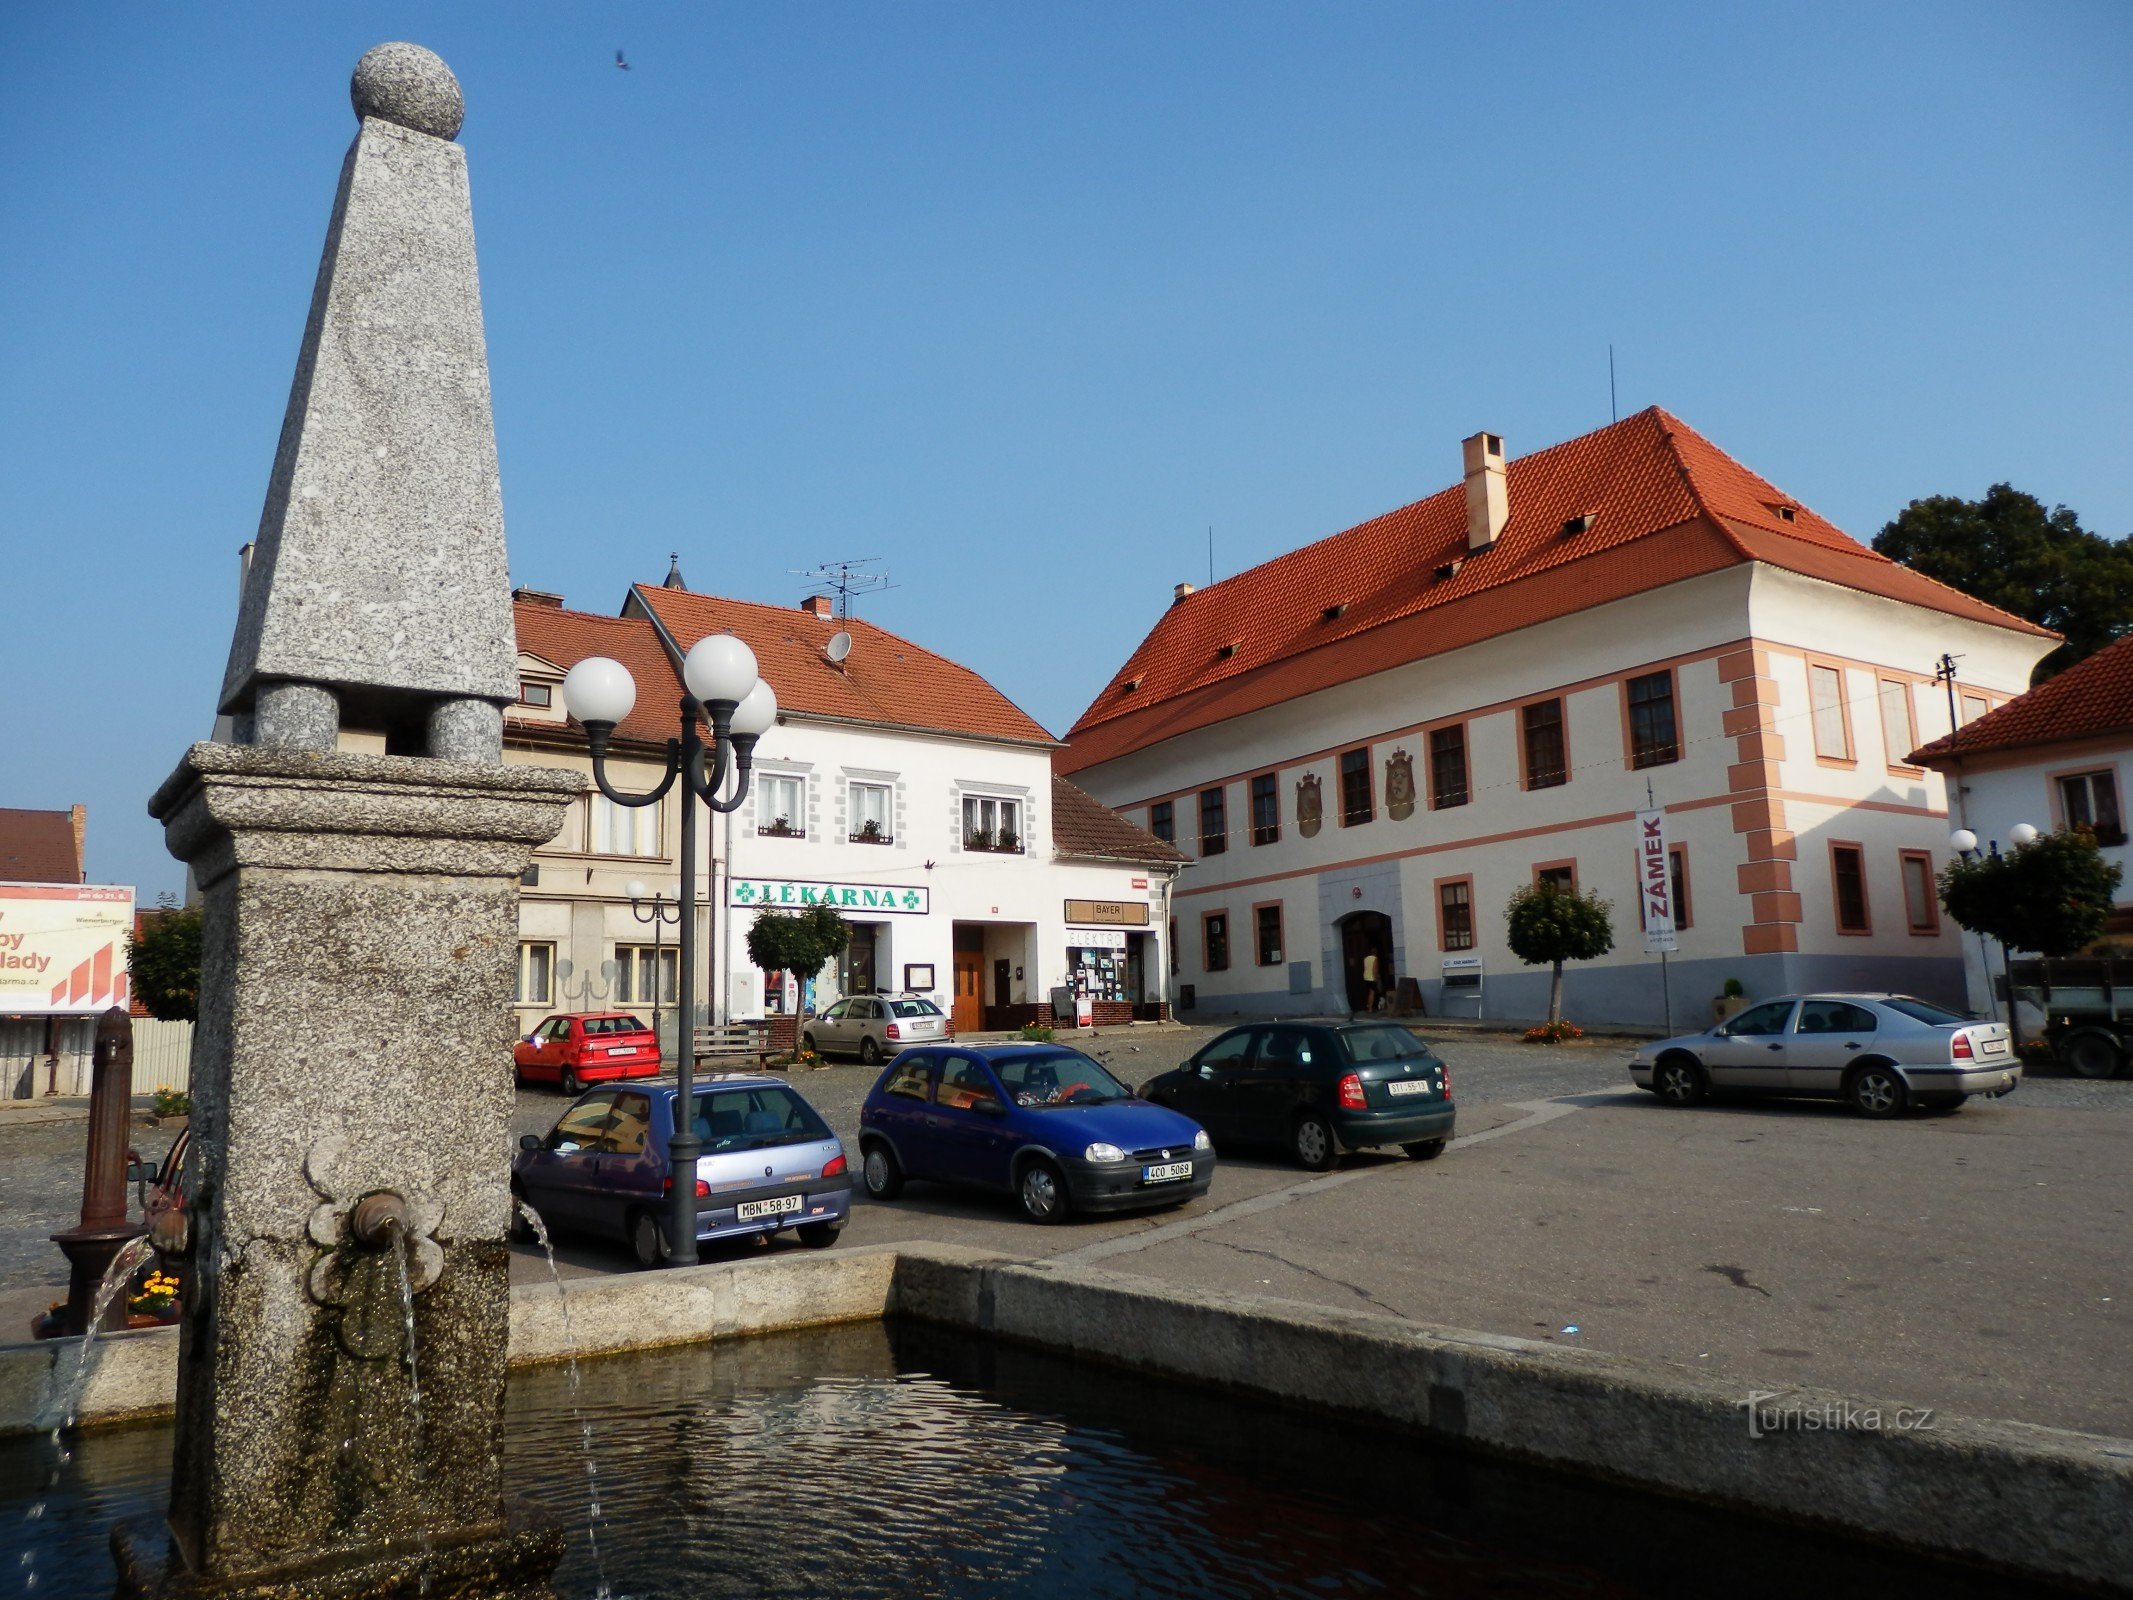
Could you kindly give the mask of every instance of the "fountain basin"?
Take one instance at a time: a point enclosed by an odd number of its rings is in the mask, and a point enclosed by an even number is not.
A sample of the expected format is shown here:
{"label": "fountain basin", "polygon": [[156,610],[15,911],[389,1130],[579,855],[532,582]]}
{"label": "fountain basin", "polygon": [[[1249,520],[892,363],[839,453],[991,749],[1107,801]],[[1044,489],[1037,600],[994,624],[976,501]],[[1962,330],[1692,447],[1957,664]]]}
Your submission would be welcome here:
{"label": "fountain basin", "polygon": [[[2024,1425],[1942,1417],[1931,1432],[1829,1432],[1750,1437],[1740,1392],[1719,1382],[1596,1353],[1272,1300],[1171,1289],[1154,1280],[1091,1269],[1026,1265],[981,1251],[912,1246],[778,1256],[766,1261],[572,1281],[568,1307],[581,1356],[897,1316],[963,1331],[1454,1443],[1467,1452],[1535,1463],[2018,1572],[2109,1585],[2132,1573],[2133,1443]],[[168,1407],[176,1339],[163,1332],[113,1336],[87,1390],[84,1417],[144,1416]],[[72,1344],[0,1350],[0,1432],[48,1426],[55,1380],[72,1366]],[[560,1361],[568,1355],[556,1290],[546,1285],[514,1292],[511,1347],[514,1367]],[[1797,1399],[1843,1405],[1846,1397],[1798,1391]]]}

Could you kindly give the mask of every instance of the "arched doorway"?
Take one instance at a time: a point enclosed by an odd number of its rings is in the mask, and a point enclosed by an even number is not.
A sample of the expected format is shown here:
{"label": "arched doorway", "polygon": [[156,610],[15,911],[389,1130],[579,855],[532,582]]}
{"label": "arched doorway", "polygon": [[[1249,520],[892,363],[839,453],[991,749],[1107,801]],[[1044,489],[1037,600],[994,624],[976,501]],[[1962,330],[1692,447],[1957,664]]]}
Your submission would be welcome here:
{"label": "arched doorway", "polygon": [[1379,998],[1390,993],[1393,985],[1393,938],[1390,918],[1381,912],[1360,911],[1339,920],[1337,926],[1341,934],[1346,1003],[1350,1012],[1362,1012],[1366,1007],[1364,961],[1365,955],[1375,954]]}

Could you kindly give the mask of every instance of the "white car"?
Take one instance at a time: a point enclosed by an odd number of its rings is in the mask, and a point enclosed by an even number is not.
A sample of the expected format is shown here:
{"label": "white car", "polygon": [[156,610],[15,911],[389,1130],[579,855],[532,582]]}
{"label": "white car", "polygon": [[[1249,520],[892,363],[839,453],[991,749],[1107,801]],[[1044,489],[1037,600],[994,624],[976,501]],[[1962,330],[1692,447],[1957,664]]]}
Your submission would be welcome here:
{"label": "white car", "polygon": [[856,1054],[865,1063],[874,1064],[915,1044],[938,1043],[948,1035],[947,1019],[937,1004],[923,996],[899,995],[891,996],[854,996],[834,1003],[803,1026],[802,1047],[820,1054]]}
{"label": "white car", "polygon": [[1926,1001],[1892,994],[1817,994],[1780,997],[1754,1005],[1707,1031],[1641,1046],[1629,1066],[1633,1082],[1673,1106],[1695,1105],[1714,1092],[1733,1091],[1843,1099],[1864,1117],[1891,1118],[1910,1108],[1944,1110],[1960,1106],[1972,1094],[2005,1095],[2018,1085],[2022,1074],[2006,1025],[1969,1019]]}

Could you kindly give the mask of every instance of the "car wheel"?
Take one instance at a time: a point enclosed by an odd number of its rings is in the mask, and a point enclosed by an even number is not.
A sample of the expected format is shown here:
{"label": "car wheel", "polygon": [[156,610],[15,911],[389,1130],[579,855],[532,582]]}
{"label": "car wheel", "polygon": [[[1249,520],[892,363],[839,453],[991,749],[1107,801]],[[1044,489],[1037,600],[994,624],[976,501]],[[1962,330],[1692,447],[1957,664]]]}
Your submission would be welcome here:
{"label": "car wheel", "polygon": [[1299,1163],[1308,1170],[1321,1171],[1329,1169],[1334,1165],[1338,1155],[1338,1148],[1330,1125],[1324,1117],[1314,1112],[1306,1112],[1297,1119],[1292,1136],[1293,1149]]}
{"label": "car wheel", "polygon": [[1874,1119],[1886,1119],[1902,1114],[1910,1097],[1904,1081],[1893,1067],[1879,1062],[1856,1068],[1846,1083],[1846,1097],[1856,1113]]}
{"label": "car wheel", "polygon": [[1026,1217],[1039,1224],[1055,1224],[1065,1220],[1070,1210],[1070,1201],[1064,1179],[1057,1167],[1045,1159],[1031,1159],[1024,1168],[1017,1183],[1017,1196]]}
{"label": "car wheel", "polygon": [[2120,1053],[2108,1039],[2094,1034],[2086,1034],[2071,1040],[2065,1048],[2063,1058],[2073,1074],[2086,1079],[2109,1079],[2120,1070]]}
{"label": "car wheel", "polygon": [[829,1223],[801,1224],[795,1231],[800,1242],[808,1248],[821,1249],[834,1245],[842,1230],[841,1225]]}
{"label": "car wheel", "polygon": [[803,1035],[801,1041],[802,1050],[807,1053],[820,1055],[820,1051],[815,1036],[810,1032]]}
{"label": "car wheel", "polygon": [[904,1177],[894,1154],[884,1143],[872,1142],[864,1148],[862,1159],[862,1177],[869,1196],[878,1201],[894,1200],[902,1190]]}
{"label": "car wheel", "polygon": [[560,1077],[560,1087],[563,1094],[575,1098],[586,1092],[586,1084],[575,1069],[566,1067],[562,1071]]}
{"label": "car wheel", "polygon": [[1409,1158],[1419,1161],[1433,1160],[1443,1155],[1448,1142],[1442,1138],[1402,1144],[1401,1148]]}
{"label": "car wheel", "polygon": [[1664,1060],[1657,1064],[1653,1073],[1653,1091],[1664,1104],[1686,1107],[1701,1103],[1708,1097],[1708,1081],[1701,1067],[1693,1061],[1677,1057]]}
{"label": "car wheel", "polygon": [[879,1064],[884,1057],[880,1046],[871,1035],[863,1037],[859,1051],[859,1058],[862,1063],[870,1066]]}
{"label": "car wheel", "polygon": [[668,1256],[666,1236],[657,1216],[649,1210],[639,1210],[632,1214],[629,1236],[633,1256],[640,1267],[653,1268],[662,1265]]}

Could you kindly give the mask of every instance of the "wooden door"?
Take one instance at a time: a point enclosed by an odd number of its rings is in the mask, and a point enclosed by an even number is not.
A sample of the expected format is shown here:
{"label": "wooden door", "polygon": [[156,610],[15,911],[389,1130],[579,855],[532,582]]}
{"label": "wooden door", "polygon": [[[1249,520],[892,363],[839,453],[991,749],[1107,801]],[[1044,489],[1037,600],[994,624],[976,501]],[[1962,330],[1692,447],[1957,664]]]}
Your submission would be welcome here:
{"label": "wooden door", "polygon": [[959,948],[954,951],[954,988],[951,1021],[957,1034],[979,1031],[982,1025],[984,957],[981,947],[975,950]]}

